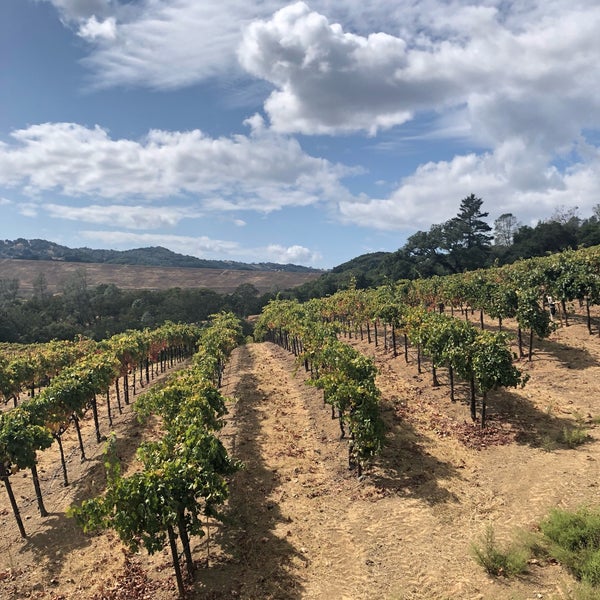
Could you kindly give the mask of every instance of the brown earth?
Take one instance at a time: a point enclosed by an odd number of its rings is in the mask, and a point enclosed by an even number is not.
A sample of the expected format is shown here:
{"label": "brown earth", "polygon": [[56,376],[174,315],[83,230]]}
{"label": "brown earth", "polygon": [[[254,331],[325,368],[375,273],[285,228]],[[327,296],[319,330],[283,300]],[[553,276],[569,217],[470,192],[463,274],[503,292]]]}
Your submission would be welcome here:
{"label": "brown earth", "polygon": [[278,291],[295,287],[318,278],[321,273],[311,273],[280,271],[255,271],[170,267],[153,267],[133,265],[117,265],[94,263],[74,263],[70,262],[5,259],[0,259],[0,279],[19,279],[19,293],[24,296],[29,296],[33,293],[35,281],[41,274],[45,276],[50,294],[60,292],[68,278],[79,272],[85,273],[88,285],[113,284],[122,289],[139,289],[162,290],[175,287],[186,288],[207,288],[219,293],[232,293],[241,284],[252,284],[262,293]]}
{"label": "brown earth", "polygon": [[[600,433],[591,419],[600,415],[600,342],[596,325],[591,337],[580,317],[537,344],[533,360],[517,363],[531,377],[525,388],[494,393],[489,398],[489,426],[483,435],[470,422],[465,389],[459,388],[457,403],[450,403],[445,371],[440,373],[442,387],[432,388],[428,363],[419,375],[414,355],[393,357],[391,351],[353,338],[351,342],[375,357],[380,371],[378,382],[383,394],[382,412],[388,428],[386,449],[361,482],[346,468],[347,447],[318,390],[305,385],[303,369],[297,371],[293,356],[270,344],[249,344],[235,350],[226,374],[223,392],[232,398],[230,414],[222,436],[232,453],[246,464],[233,480],[225,525],[210,524],[210,536],[193,540],[194,555],[199,568],[196,582],[189,587],[189,597],[201,599],[361,600],[472,599],[567,599],[576,582],[559,565],[533,562],[524,577],[491,579],[472,558],[470,548],[491,523],[501,544],[514,538],[518,532],[532,530],[552,507],[574,508],[599,501]],[[0,496],[0,598],[164,599],[177,597],[169,555],[126,554],[114,533],[85,537],[64,513],[67,506],[101,490],[103,481],[101,457],[91,423],[85,424],[89,459],[81,465],[73,432],[67,444],[72,485],[64,488],[55,446],[40,455],[42,486],[50,516],[42,520],[37,514],[30,474],[12,476],[30,538],[21,541],[4,492]],[[114,419],[122,461],[135,469],[134,449],[143,436],[157,433],[157,425],[148,432],[136,424],[129,408]],[[589,430],[588,442],[571,450],[561,442],[562,431],[583,421]]]}

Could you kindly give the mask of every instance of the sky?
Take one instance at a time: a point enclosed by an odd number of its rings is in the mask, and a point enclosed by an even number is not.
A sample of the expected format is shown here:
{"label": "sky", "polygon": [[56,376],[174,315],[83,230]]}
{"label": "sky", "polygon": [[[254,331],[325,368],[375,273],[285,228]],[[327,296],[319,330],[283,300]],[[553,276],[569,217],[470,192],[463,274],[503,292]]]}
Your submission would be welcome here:
{"label": "sky", "polygon": [[259,0],[0,0],[0,239],[41,238],[72,247],[127,249],[157,245],[204,259],[289,263],[328,269],[367,252],[398,250],[412,234],[457,215],[461,200],[473,193],[482,200],[489,224],[508,212],[528,226],[567,210],[587,219],[600,199],[600,4],[595,0],[315,0],[309,3]]}

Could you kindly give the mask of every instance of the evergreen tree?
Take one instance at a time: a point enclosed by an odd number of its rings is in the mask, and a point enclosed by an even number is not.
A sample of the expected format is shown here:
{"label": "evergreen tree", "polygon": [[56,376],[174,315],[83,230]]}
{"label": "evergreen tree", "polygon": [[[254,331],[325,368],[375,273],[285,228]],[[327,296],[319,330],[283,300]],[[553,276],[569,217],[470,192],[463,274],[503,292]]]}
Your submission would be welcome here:
{"label": "evergreen tree", "polygon": [[474,249],[472,248],[488,249],[491,243],[492,235],[489,233],[492,229],[488,223],[483,220],[489,213],[480,211],[484,200],[477,198],[473,193],[462,200],[458,215],[446,223],[447,236],[450,243],[450,251],[457,248]]}

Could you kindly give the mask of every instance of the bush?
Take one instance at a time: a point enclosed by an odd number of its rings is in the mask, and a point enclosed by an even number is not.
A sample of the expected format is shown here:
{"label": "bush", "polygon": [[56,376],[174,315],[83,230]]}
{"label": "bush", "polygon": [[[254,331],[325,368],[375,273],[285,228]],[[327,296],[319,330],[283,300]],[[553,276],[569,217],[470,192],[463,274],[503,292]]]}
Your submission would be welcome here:
{"label": "bush", "polygon": [[505,550],[501,550],[496,543],[493,527],[489,524],[481,540],[482,547],[472,543],[472,552],[475,559],[486,571],[489,574],[493,576],[512,576],[525,572],[527,565],[527,553],[522,549],[511,547]]}
{"label": "bush", "polygon": [[596,550],[595,552],[591,553],[584,563],[581,568],[581,580],[595,587],[600,585],[600,550]]}
{"label": "bush", "polygon": [[588,441],[589,437],[587,429],[581,426],[577,426],[573,428],[564,427],[561,438],[561,442],[568,446],[570,448],[574,448]]}
{"label": "bush", "polygon": [[600,586],[600,510],[597,508],[593,510],[584,507],[574,512],[570,512],[558,509],[554,509],[546,520],[541,523],[540,527],[542,532],[551,542],[549,550],[551,555],[564,565],[579,579],[593,586]]}

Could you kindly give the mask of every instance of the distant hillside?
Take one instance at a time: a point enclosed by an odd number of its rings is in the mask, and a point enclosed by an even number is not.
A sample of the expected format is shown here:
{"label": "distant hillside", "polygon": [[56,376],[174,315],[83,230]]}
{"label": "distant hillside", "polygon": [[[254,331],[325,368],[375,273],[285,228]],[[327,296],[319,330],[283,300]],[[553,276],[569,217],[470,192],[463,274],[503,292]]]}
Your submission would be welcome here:
{"label": "distant hillside", "polygon": [[306,272],[254,270],[243,270],[207,268],[190,268],[98,263],[79,263],[60,260],[47,261],[43,260],[5,259],[0,257],[0,285],[4,282],[17,282],[17,294],[26,298],[31,296],[42,278],[48,293],[60,293],[69,282],[85,280],[86,284],[91,287],[115,284],[119,289],[154,290],[164,290],[172,288],[205,288],[221,294],[231,294],[243,285],[253,286],[261,294],[268,292],[276,292],[297,287],[320,277],[319,272]]}
{"label": "distant hillside", "polygon": [[207,260],[176,253],[163,247],[148,247],[123,251],[83,248],[74,249],[41,239],[28,240],[20,238],[15,240],[0,240],[0,259],[38,260],[45,261],[58,261],[78,263],[96,263],[100,264],[195,268],[246,271],[279,271],[305,273],[318,273],[323,271],[299,265],[270,263],[246,263],[233,261]]}

